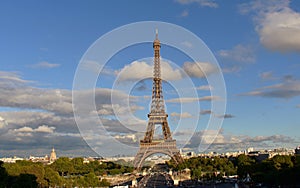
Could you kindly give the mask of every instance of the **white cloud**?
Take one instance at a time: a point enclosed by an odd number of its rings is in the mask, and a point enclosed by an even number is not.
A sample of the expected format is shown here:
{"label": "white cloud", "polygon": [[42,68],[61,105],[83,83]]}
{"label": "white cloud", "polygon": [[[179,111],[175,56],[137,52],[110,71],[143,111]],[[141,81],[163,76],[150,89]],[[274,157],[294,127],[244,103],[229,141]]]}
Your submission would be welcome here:
{"label": "white cloud", "polygon": [[25,133],[31,133],[35,132],[46,133],[53,133],[53,132],[55,128],[56,127],[50,127],[46,125],[42,125],[34,129],[30,127],[27,126],[16,129],[14,129],[14,132],[20,133],[18,132]]}
{"label": "white cloud", "polygon": [[[147,62],[141,61],[135,61],[128,65],[127,65],[123,68],[121,70],[115,71],[115,73],[118,77],[119,81],[131,81],[140,80],[146,78],[152,78],[153,76],[153,66],[146,63]],[[163,80],[178,80],[182,78],[182,75],[179,69],[173,69],[169,63],[162,61],[161,62],[161,76]]]}
{"label": "white cloud", "polygon": [[59,64],[54,64],[44,61],[42,62],[40,62],[36,64],[30,66],[33,68],[43,68],[47,69],[59,67],[61,65]]}
{"label": "white cloud", "polygon": [[[210,63],[204,62],[185,62],[183,65],[182,69],[178,69],[174,68],[170,65],[170,63],[163,61],[161,61],[161,76],[163,80],[179,80],[185,77],[186,75],[182,72],[185,71],[188,76],[202,78],[216,72],[217,71],[217,67]],[[117,75],[119,81],[132,81],[141,80],[147,78],[152,78],[153,76],[153,66],[143,61],[135,61],[119,70],[115,71],[115,75]],[[183,43],[183,45],[190,45],[192,44],[187,43]]]}
{"label": "white cloud", "polygon": [[14,85],[30,83],[31,81],[26,80],[22,79],[18,73],[16,72],[10,72],[0,71],[0,86],[2,85],[6,86],[10,84],[14,84]]}
{"label": "white cloud", "polygon": [[186,112],[180,113],[172,112],[170,115],[174,117],[183,118],[189,118],[193,117],[190,113]]}
{"label": "white cloud", "polygon": [[115,135],[114,138],[122,142],[123,143],[130,143],[132,144],[137,142],[138,140],[137,136],[134,134],[127,134],[125,135]]}
{"label": "white cloud", "polygon": [[300,51],[300,13],[294,11],[288,8],[287,8],[279,12],[275,12],[267,13],[264,20],[260,24],[257,29],[260,36],[260,42],[266,47],[275,51],[279,51],[283,52],[290,51]]}
{"label": "white cloud", "polygon": [[[47,89],[41,88],[31,87],[27,84],[27,81],[22,79],[16,74],[8,72],[0,72],[0,106],[7,107],[17,108],[22,109],[28,109],[43,110],[51,112],[62,115],[73,115],[72,92],[71,90],[55,89]],[[98,107],[104,104],[111,104],[111,98],[113,94],[115,101],[114,102],[121,105],[124,105],[124,99],[128,98],[134,102],[134,96],[129,96],[121,91],[103,88],[97,88],[94,90],[74,91],[74,100],[82,101],[79,109],[83,111],[88,109],[85,102],[91,97],[95,97],[95,102],[97,107]]]}
{"label": "white cloud", "polygon": [[249,63],[254,63],[255,61],[255,55],[253,47],[249,46],[245,46],[240,44],[235,46],[231,49],[229,50],[221,50],[217,52],[218,55],[223,58],[227,60],[234,61],[234,62]]}
{"label": "white cloud", "polygon": [[6,127],[7,125],[7,124],[4,118],[0,116],[0,129]]}
{"label": "white cloud", "polygon": [[53,133],[55,129],[55,127],[50,127],[46,125],[42,125],[37,128],[33,130],[36,132],[47,133]]}
{"label": "white cloud", "polygon": [[216,68],[213,64],[205,62],[185,62],[183,65],[183,69],[188,75],[192,77],[203,78],[211,74],[216,72],[217,70],[217,66]]}
{"label": "white cloud", "polygon": [[30,127],[25,126],[25,127],[20,128],[18,129],[14,129],[15,132],[33,132],[33,129]]}
{"label": "white cloud", "polygon": [[281,52],[294,51],[300,51],[300,13],[296,11],[291,9],[289,6],[290,1],[252,1],[254,2],[243,4],[240,8],[240,12],[244,14],[254,12],[254,21],[256,25],[256,30],[259,35],[260,41],[265,47],[272,50]]}
{"label": "white cloud", "polygon": [[213,1],[215,0],[176,0],[178,3],[183,4],[189,4],[196,3],[201,6],[204,7],[217,8],[218,6],[219,5],[215,2]]}

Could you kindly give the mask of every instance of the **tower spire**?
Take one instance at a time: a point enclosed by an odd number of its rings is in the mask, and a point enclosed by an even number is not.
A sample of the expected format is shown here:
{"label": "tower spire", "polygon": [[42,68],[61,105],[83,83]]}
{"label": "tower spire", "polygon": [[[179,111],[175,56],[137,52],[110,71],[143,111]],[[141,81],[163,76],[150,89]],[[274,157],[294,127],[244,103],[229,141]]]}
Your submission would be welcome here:
{"label": "tower spire", "polygon": [[160,46],[161,48],[160,42],[158,38],[158,31],[156,28],[156,37],[153,43],[154,55],[154,61],[153,80],[152,97],[151,112],[149,113],[154,114],[165,114],[164,101],[163,102],[162,87],[161,73],[160,56]]}

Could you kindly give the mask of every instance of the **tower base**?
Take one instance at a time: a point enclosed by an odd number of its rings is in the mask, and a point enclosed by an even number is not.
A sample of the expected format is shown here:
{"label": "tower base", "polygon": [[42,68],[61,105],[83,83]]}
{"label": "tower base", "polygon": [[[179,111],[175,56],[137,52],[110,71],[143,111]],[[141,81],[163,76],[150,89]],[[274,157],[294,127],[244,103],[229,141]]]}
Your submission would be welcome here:
{"label": "tower base", "polygon": [[134,161],[134,167],[138,170],[140,170],[146,158],[156,153],[160,153],[165,154],[169,156],[178,164],[182,162],[183,162],[183,160],[181,156],[179,151],[176,146],[176,140],[153,140],[152,142],[148,143],[146,143],[140,142],[140,146],[139,150],[136,155]]}

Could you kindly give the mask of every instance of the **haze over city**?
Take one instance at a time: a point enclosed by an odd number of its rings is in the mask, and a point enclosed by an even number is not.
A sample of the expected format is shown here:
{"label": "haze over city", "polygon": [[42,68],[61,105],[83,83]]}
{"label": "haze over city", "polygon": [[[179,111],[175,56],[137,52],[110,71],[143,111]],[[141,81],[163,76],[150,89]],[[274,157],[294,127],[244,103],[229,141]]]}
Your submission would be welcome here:
{"label": "haze over city", "polygon": [[[74,118],[72,102],[73,81],[77,67],[83,55],[98,38],[123,25],[144,21],[157,21],[175,24],[192,32],[204,42],[215,57],[223,73],[227,94],[226,98],[211,95],[211,91],[217,89],[208,84],[206,77],[216,73],[216,67],[207,61],[194,61],[184,53],[164,43],[164,35],[173,35],[164,31],[160,34],[162,63],[163,91],[171,132],[178,126],[185,127],[199,119],[190,139],[184,146],[189,150],[198,152],[198,146],[204,135],[217,135],[207,150],[220,152],[245,150],[249,147],[261,149],[286,148],[296,148],[300,143],[299,133],[300,91],[299,62],[300,40],[300,1],[219,1],[197,0],[173,0],[171,1],[88,1],[51,1],[43,2],[31,1],[14,3],[4,1],[0,3],[1,42],[0,91],[0,157],[11,156],[46,155],[54,146],[59,156],[98,156],[87,144],[85,139],[102,140],[97,146],[104,151],[100,155],[120,154],[135,156],[136,150],[128,151],[111,145],[98,135],[92,133],[82,139]],[[97,113],[108,133],[121,143],[137,146],[139,140],[145,133],[128,130],[127,125],[145,131],[147,124],[152,85],[151,79],[143,79],[152,75],[152,60],[153,54],[152,43],[142,43],[125,48],[113,56],[105,65],[96,83],[95,98]],[[179,88],[187,90],[195,90],[199,96],[192,98],[180,98],[174,85],[169,83],[183,81],[188,76],[196,86],[192,88]],[[130,109],[136,118],[120,121],[115,115],[115,109],[122,115],[128,114],[123,98],[130,98]],[[211,104],[213,100],[226,101],[226,114],[219,114],[211,110]],[[224,119],[221,129],[204,131],[211,117]],[[200,102],[199,111],[189,112],[181,110],[181,104]],[[192,41],[184,41],[179,37],[174,37],[186,49],[196,48]],[[179,140],[192,133],[188,131],[177,131],[172,137]],[[129,96],[120,89],[136,81]],[[155,29],[161,30],[154,25],[150,32],[149,41],[155,40]],[[97,127],[97,120],[84,121],[87,126]],[[111,96],[113,92],[116,97],[113,106]],[[91,61],[89,69],[95,68]],[[203,69],[198,71],[197,65]]]}

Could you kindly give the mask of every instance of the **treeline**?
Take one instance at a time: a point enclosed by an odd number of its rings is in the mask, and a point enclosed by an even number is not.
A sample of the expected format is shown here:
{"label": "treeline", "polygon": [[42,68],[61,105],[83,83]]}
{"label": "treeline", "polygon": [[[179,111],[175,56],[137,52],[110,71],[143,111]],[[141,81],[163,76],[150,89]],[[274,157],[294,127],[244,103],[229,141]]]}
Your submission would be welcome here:
{"label": "treeline", "polygon": [[261,161],[257,161],[249,156],[243,154],[235,158],[224,158],[218,157],[208,158],[196,157],[185,160],[182,164],[176,166],[172,160],[166,163],[170,166],[169,167],[179,171],[188,168],[191,170],[191,178],[195,180],[222,180],[223,176],[238,175],[240,181],[246,181],[247,176],[251,178],[250,183],[262,183],[266,185],[273,186],[285,186],[292,187],[300,185],[299,176],[300,178],[300,156],[280,155],[275,156],[272,158]]}
{"label": "treeline", "polygon": [[5,187],[12,187],[16,188],[21,187],[53,187],[57,186],[62,187],[101,187],[110,186],[109,182],[105,179],[99,180],[98,176],[112,175],[124,173],[128,173],[133,171],[133,167],[128,166],[124,160],[122,165],[111,162],[106,162],[100,163],[97,161],[92,161],[88,163],[83,163],[83,158],[76,158],[70,159],[66,157],[61,157],[50,165],[45,165],[41,163],[34,163],[30,161],[18,161],[15,163],[4,163],[0,160],[0,188]]}
{"label": "treeline", "polygon": [[237,172],[240,178],[245,178],[249,174],[253,182],[262,183],[273,187],[274,186],[295,187],[300,185],[299,176],[300,178],[300,156],[277,155],[270,159],[263,160],[262,162],[258,162],[251,158],[245,155],[240,155],[236,161],[236,166],[238,167]]}
{"label": "treeline", "polygon": [[178,165],[175,164],[172,160],[167,163],[168,164],[170,168],[174,169],[176,171],[180,171],[187,168],[191,170],[191,178],[195,180],[211,180],[220,179],[225,175],[235,175],[237,172],[237,168],[232,161],[231,161],[227,158],[214,157],[214,158],[193,157],[188,159],[184,160],[184,162]]}

